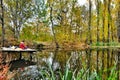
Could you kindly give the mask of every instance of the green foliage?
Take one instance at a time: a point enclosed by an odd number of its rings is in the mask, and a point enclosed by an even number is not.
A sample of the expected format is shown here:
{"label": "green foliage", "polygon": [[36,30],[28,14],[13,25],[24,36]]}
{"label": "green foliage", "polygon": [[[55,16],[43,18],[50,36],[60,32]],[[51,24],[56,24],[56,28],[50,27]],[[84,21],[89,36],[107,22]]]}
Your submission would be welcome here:
{"label": "green foliage", "polygon": [[[17,0],[4,0],[5,8],[5,23],[6,29],[8,29],[12,31],[14,36],[17,36],[21,35],[21,39],[35,40],[38,41],[52,41],[53,37],[52,35],[51,37],[51,24],[52,24],[50,20],[52,16],[53,27],[55,31],[56,39],[58,43],[64,41],[81,41],[88,42],[91,40],[89,39],[90,37],[93,43],[92,45],[94,45],[101,46],[104,42],[104,45],[116,45],[115,41],[117,41],[117,28],[115,22],[116,24],[117,18],[116,13],[118,10],[118,0],[115,0],[111,2],[109,6],[105,5],[109,3],[109,1],[102,1],[104,2],[99,1],[100,5],[99,3],[99,8],[95,8],[91,7],[91,19],[89,13],[88,5],[80,5],[78,4],[78,0],[54,0],[46,0],[48,1],[42,0]],[[34,24],[31,24],[32,28],[24,30],[25,27],[28,28],[30,22]],[[47,27],[50,29],[47,31],[42,31],[43,27],[45,29]],[[92,6],[97,4],[98,2],[94,2],[93,1]],[[52,14],[50,18],[50,10],[52,7]],[[99,11],[98,18],[96,15],[97,11]],[[97,40],[97,35],[99,38],[99,42],[95,41]],[[9,32],[6,31],[6,34],[10,35]],[[107,42],[108,38],[110,42],[108,44]],[[39,28],[37,31],[36,27],[40,27]],[[97,20],[100,20],[98,21],[99,25],[97,24]],[[108,11],[108,8],[110,8],[110,11]],[[92,22],[90,22],[88,26],[88,23],[90,21]],[[108,29],[108,25],[109,23],[109,27]],[[98,27],[99,29],[96,28]],[[109,39],[108,37],[109,34]],[[41,28],[42,26],[42,30]],[[90,28],[90,32],[89,30]],[[97,34],[98,32],[98,36]],[[90,36],[91,34],[91,38]]]}
{"label": "green foliage", "polygon": [[117,75],[120,71],[116,72],[116,67],[114,67],[110,70],[110,72],[111,70],[110,75],[107,80],[116,80],[117,79]]}
{"label": "green foliage", "polygon": [[[28,22],[29,22],[29,18],[30,20],[33,16],[33,9],[34,5],[32,4],[32,0],[25,0],[27,1],[21,0],[14,0],[8,1],[10,0],[4,0],[5,7],[6,9],[5,16],[7,17],[7,21],[5,23],[6,27],[10,28],[8,29],[10,30],[14,33],[13,36],[15,36],[18,40],[20,35],[21,34],[19,34],[21,30],[23,25]],[[11,24],[12,22],[12,26]]]}
{"label": "green foliage", "polygon": [[[47,5],[44,0],[37,0],[33,1],[35,2],[34,12],[36,13],[33,15],[37,17],[35,18],[39,21],[38,22],[43,22],[44,24],[47,20],[46,21],[47,11]],[[37,24],[38,24],[39,23],[37,23]]]}
{"label": "green foliage", "polygon": [[20,39],[22,40],[26,40],[37,41],[44,41],[42,42],[47,41],[52,41],[52,36],[50,34],[43,31],[39,31],[39,32],[38,34],[35,30],[35,27],[31,26],[28,26],[24,27],[21,33]]}

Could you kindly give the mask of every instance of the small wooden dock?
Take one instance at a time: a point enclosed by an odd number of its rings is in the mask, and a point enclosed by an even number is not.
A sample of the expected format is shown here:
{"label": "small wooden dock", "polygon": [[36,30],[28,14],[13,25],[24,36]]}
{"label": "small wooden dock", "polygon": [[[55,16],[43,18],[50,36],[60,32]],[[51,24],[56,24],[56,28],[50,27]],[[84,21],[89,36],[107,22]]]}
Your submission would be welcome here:
{"label": "small wooden dock", "polygon": [[23,58],[22,57],[22,53],[26,53],[25,52],[30,54],[30,60],[32,60],[32,55],[31,54],[37,51],[34,49],[29,49],[31,48],[26,49],[16,48],[8,48],[4,47],[2,48],[1,48],[0,52],[1,50],[4,54],[4,52],[11,53],[19,53],[19,59]]}

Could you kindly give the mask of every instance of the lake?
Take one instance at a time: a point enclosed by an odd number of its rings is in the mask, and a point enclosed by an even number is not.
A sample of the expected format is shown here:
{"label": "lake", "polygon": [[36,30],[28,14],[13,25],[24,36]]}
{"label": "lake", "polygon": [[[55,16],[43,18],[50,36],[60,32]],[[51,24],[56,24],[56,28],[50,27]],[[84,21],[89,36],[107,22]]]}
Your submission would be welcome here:
{"label": "lake", "polygon": [[[119,80],[120,78],[120,49],[112,49],[114,48],[106,49],[101,49],[97,48],[97,49],[76,50],[66,50],[68,51],[60,50],[42,50],[32,54],[32,60],[29,59],[29,55],[27,53],[23,53],[22,58],[23,59],[19,59],[19,55],[18,53],[14,54],[10,53],[2,53],[2,54],[4,58],[4,63],[9,63],[10,65],[9,71],[7,74],[9,75],[15,73],[14,78],[13,76],[12,80],[51,80],[49,79],[56,80],[63,80],[61,79],[68,80],[104,80],[108,79],[110,80],[114,79],[115,80]],[[66,76],[67,74],[67,78]],[[60,76],[61,75],[63,76]]]}

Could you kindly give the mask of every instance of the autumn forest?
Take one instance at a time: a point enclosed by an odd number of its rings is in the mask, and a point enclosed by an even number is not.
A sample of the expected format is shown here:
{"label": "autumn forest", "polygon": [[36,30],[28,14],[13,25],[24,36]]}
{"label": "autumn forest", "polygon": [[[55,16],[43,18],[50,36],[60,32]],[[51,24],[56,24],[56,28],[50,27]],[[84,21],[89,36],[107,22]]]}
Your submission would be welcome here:
{"label": "autumn forest", "polygon": [[24,39],[25,40],[39,42],[55,42],[57,47],[58,45],[67,42],[80,42],[84,43],[97,45],[101,44],[104,45],[105,43],[109,44],[118,42],[120,37],[120,1],[118,0],[87,0],[85,4],[81,6],[77,0],[0,0],[1,1],[0,10],[0,16],[1,22],[0,20],[1,25],[0,30],[0,36],[2,44],[0,45],[4,46],[5,42],[5,40],[13,39],[13,38],[19,41]]}
{"label": "autumn forest", "polygon": [[[120,0],[0,0],[0,80],[120,80]],[[85,1],[85,3],[82,2]]]}

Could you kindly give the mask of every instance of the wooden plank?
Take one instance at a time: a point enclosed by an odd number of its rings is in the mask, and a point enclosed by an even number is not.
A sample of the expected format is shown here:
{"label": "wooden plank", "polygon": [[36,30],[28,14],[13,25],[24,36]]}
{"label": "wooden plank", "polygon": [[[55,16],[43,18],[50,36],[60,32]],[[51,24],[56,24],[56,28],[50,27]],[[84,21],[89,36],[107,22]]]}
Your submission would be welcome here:
{"label": "wooden plank", "polygon": [[28,49],[30,48],[26,49],[22,49],[18,48],[14,49],[8,48],[2,48],[1,51],[4,52],[36,52],[36,50],[34,49]]}
{"label": "wooden plank", "polygon": [[36,50],[0,50],[3,52],[36,52]]}

